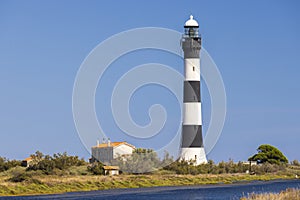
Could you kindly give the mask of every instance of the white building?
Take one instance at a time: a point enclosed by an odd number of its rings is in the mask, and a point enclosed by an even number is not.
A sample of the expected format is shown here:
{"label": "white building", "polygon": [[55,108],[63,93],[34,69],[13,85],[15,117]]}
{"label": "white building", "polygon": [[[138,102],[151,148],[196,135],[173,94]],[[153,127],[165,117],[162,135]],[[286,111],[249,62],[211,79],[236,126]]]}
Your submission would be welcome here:
{"label": "white building", "polygon": [[112,175],[110,176],[115,175],[119,175],[119,167],[117,166],[105,166],[103,167],[104,171],[104,174],[107,175]]}
{"label": "white building", "polygon": [[103,143],[99,144],[99,142],[96,146],[92,147],[92,161],[99,161],[103,163],[103,164],[107,164],[109,165],[113,159],[115,159],[121,156],[121,157],[125,157],[132,154],[135,149],[135,146],[132,145],[127,143],[128,142],[112,142],[108,141],[107,143]]}

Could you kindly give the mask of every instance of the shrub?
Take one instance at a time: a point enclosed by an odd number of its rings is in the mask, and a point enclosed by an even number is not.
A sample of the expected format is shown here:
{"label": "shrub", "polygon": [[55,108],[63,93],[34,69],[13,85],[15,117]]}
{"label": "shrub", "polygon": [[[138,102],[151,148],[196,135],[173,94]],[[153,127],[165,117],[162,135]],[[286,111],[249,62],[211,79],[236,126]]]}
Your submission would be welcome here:
{"label": "shrub", "polygon": [[291,164],[296,166],[300,166],[300,164],[298,160],[293,160],[291,163]]}
{"label": "shrub", "polygon": [[29,183],[42,184],[42,182],[32,177],[32,174],[30,174],[26,172],[17,170],[17,171],[14,172],[11,178],[8,179],[8,181],[17,183],[18,182],[25,182]]}
{"label": "shrub", "polygon": [[55,164],[55,167],[59,169],[63,170],[67,169],[72,166],[81,166],[86,164],[84,160],[79,158],[78,156],[68,156],[66,152],[62,154],[58,153],[53,155],[53,160]]}
{"label": "shrub", "polygon": [[9,181],[14,182],[22,182],[28,180],[32,178],[31,176],[25,173],[19,173],[15,175],[10,178]]}
{"label": "shrub", "polygon": [[[178,174],[214,174],[235,173],[245,173],[251,167],[248,165],[246,165],[241,162],[235,163],[231,160],[230,159],[227,163],[223,161],[215,165],[211,159],[208,163],[195,166],[188,162],[184,161],[176,161],[162,169],[172,171]],[[277,164],[264,163],[259,165],[252,166],[252,171],[253,171],[258,174],[272,173],[279,172],[286,172],[286,165],[284,164],[277,165]]]}
{"label": "shrub", "polygon": [[79,157],[77,156],[68,156],[66,152],[62,154],[58,153],[53,155],[54,156],[47,155],[45,156],[41,153],[37,151],[34,155],[30,156],[34,159],[33,162],[34,164],[30,165],[27,169],[27,171],[35,171],[40,170],[44,173],[48,175],[50,174],[63,175],[66,169],[67,171],[70,167],[75,166],[81,166],[86,164],[86,163],[83,159],[79,159]]}
{"label": "shrub", "polygon": [[111,164],[119,166],[121,171],[123,171],[135,174],[142,173],[148,173],[153,171],[158,168],[162,165],[167,165],[165,164],[170,163],[171,157],[167,154],[166,153],[164,158],[161,162],[157,154],[154,150],[150,149],[146,149],[138,148],[132,154],[125,157],[117,157],[119,158],[113,160]]}
{"label": "shrub", "polygon": [[90,171],[92,174],[97,175],[104,175],[104,171],[103,167],[104,165],[100,162],[94,162],[94,163],[90,165],[87,167],[88,171]]}
{"label": "shrub", "polygon": [[11,160],[11,161],[3,157],[0,157],[0,172],[2,172],[10,169],[17,166],[21,166],[21,161],[13,160]]}

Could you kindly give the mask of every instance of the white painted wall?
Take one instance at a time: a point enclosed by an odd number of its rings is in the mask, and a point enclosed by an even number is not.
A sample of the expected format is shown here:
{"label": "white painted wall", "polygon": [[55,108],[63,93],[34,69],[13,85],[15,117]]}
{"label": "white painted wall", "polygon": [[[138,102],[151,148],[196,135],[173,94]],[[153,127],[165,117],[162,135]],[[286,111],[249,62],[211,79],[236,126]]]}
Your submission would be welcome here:
{"label": "white painted wall", "polygon": [[184,69],[185,76],[185,80],[188,81],[200,81],[200,59],[196,58],[186,58],[185,60],[184,58],[185,71]]}
{"label": "white painted wall", "polygon": [[119,175],[119,170],[105,170],[105,175]]}
{"label": "white painted wall", "polygon": [[202,125],[201,108],[201,103],[197,102],[187,102],[183,104],[183,125]]}
{"label": "white painted wall", "polygon": [[[187,161],[193,160],[197,161],[195,162],[195,166],[196,165],[207,163],[207,161],[205,151],[203,147],[198,147],[200,148],[181,148],[181,155],[180,157]],[[196,160],[195,159],[196,156]]]}
{"label": "white painted wall", "polygon": [[113,153],[113,157],[116,158],[118,157],[118,153],[120,157],[121,156],[125,154],[132,154],[132,153],[134,149],[134,148],[131,147],[125,144],[122,144],[116,147],[114,147]]}

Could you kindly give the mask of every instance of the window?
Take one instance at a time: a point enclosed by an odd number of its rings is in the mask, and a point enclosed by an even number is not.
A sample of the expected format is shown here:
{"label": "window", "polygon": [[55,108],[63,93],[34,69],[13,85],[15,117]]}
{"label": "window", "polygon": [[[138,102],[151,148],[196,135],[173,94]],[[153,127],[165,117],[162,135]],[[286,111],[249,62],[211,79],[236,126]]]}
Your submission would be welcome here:
{"label": "window", "polygon": [[193,65],[193,71],[195,71],[195,67]]}

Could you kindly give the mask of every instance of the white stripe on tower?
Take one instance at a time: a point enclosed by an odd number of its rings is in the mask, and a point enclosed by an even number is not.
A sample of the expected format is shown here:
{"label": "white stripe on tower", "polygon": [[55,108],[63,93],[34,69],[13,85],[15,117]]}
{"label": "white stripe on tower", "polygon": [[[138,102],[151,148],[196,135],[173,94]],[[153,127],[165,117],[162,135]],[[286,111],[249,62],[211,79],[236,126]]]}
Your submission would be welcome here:
{"label": "white stripe on tower", "polygon": [[197,58],[185,58],[184,61],[185,70],[184,72],[185,76],[185,80],[188,81],[200,81],[200,59],[199,57]]}
{"label": "white stripe on tower", "polygon": [[[184,93],[185,100],[184,98],[183,110],[184,109],[183,125],[202,125],[201,107],[200,90],[200,62],[199,58],[186,58],[184,59],[184,63],[185,69],[184,67],[185,79],[185,84],[189,84],[183,89],[187,90],[189,90]],[[198,88],[193,88],[193,83],[199,85],[199,90],[198,92],[197,90]],[[188,97],[192,97],[193,98],[185,99]]]}
{"label": "white stripe on tower", "polygon": [[201,112],[201,103],[195,102],[185,102],[184,105],[183,109],[184,109],[183,125],[202,125]]}

